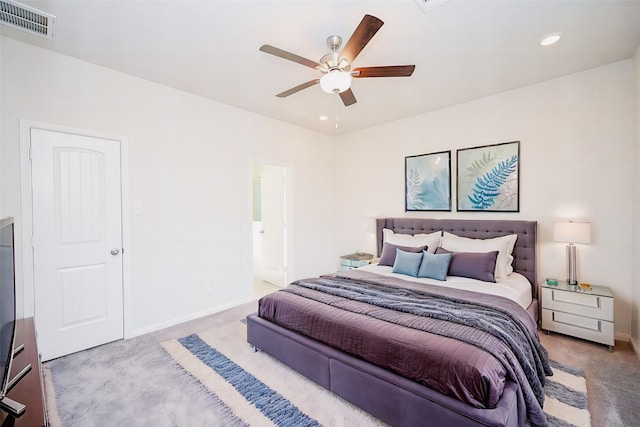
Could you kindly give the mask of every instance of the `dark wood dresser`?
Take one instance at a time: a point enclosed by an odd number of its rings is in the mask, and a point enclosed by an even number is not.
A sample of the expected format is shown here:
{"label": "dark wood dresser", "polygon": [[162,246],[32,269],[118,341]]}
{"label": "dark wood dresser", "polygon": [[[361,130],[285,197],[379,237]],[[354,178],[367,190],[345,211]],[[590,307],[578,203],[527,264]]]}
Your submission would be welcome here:
{"label": "dark wood dresser", "polygon": [[0,427],[43,427],[48,425],[46,417],[41,365],[37,348],[35,329],[33,318],[17,319],[15,343],[16,348],[23,343],[25,348],[15,356],[11,368],[11,379],[29,364],[33,367],[7,394],[9,398],[27,406],[25,411],[20,417],[15,418],[4,411],[0,410]]}

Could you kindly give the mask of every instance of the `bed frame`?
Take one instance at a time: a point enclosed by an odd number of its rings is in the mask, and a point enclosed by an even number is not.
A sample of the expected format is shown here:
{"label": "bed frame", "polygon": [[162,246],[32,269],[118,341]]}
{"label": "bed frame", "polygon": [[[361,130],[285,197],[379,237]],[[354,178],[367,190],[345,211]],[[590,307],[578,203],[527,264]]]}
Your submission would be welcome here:
{"label": "bed frame", "polygon": [[[519,426],[518,420],[525,410],[518,404],[517,385],[512,382],[507,382],[498,405],[491,409],[478,409],[412,381],[301,335],[281,327],[252,314],[247,319],[247,340],[255,348],[265,352],[322,386],[392,426],[422,426],[437,419],[437,426]],[[448,231],[460,236],[474,238],[488,238],[511,234],[518,234],[514,254],[514,270],[529,278],[535,297],[536,293],[536,241],[537,223],[532,221],[464,220],[401,218],[385,218],[377,220],[378,242],[378,256],[382,247],[382,228],[388,228],[397,233],[412,234],[427,233],[440,230]],[[537,317],[537,300],[533,309]]]}

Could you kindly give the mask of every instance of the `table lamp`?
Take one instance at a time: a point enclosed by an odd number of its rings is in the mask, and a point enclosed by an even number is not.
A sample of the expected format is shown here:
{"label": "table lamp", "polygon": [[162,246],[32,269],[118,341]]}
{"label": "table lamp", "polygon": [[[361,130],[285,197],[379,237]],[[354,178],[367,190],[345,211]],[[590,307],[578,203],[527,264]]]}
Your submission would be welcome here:
{"label": "table lamp", "polygon": [[569,285],[577,285],[576,272],[576,248],[574,244],[589,244],[591,241],[591,224],[583,222],[558,222],[554,224],[554,240],[558,242],[564,242],[569,244],[566,247],[567,267],[568,277],[567,281]]}

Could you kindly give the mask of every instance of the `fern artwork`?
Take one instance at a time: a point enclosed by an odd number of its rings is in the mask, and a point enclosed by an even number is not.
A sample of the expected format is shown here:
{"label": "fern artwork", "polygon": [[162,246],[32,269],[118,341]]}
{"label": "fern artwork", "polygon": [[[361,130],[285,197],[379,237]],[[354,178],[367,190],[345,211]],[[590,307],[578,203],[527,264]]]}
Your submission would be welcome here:
{"label": "fern artwork", "polygon": [[451,211],[451,151],[441,152],[405,157],[405,211]]}
{"label": "fern artwork", "polygon": [[463,211],[519,212],[519,141],[457,150],[457,211]]}

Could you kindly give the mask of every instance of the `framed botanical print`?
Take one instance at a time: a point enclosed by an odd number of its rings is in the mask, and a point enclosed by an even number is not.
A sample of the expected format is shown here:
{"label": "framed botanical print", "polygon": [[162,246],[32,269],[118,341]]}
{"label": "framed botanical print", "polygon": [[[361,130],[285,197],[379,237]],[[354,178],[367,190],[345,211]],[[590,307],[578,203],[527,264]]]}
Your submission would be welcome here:
{"label": "framed botanical print", "polygon": [[520,141],[503,143],[457,150],[457,211],[513,212],[519,212]]}
{"label": "framed botanical print", "polygon": [[451,211],[451,151],[439,152],[405,157],[405,211]]}

